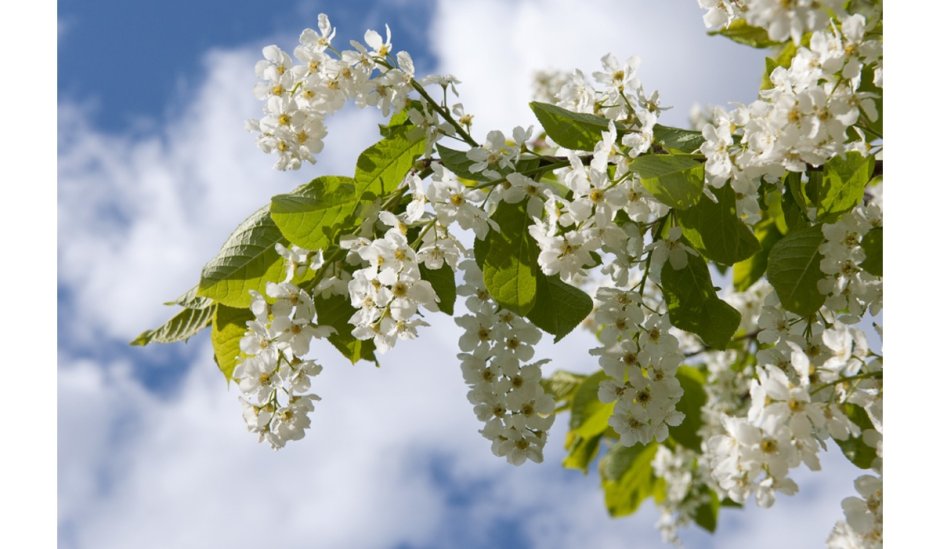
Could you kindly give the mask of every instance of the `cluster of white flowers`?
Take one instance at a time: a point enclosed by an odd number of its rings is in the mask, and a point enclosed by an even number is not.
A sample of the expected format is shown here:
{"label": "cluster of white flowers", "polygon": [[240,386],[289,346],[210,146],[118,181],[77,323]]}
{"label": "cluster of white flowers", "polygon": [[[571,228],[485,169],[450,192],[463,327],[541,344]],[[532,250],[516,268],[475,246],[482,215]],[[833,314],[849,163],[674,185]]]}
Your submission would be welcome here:
{"label": "cluster of white flowers", "polygon": [[396,344],[398,339],[415,339],[417,327],[429,325],[424,321],[415,317],[421,307],[429,311],[437,311],[439,298],[428,281],[422,280],[417,255],[407,240],[407,226],[393,214],[383,211],[378,217],[389,226],[382,238],[371,240],[362,237],[346,240],[341,245],[350,251],[347,260],[352,264],[366,263],[368,265],[353,272],[348,291],[352,306],[357,309],[349,322],[355,326],[351,334],[359,340],[373,340],[378,352],[384,353]]}
{"label": "cluster of white flowers", "polygon": [[462,228],[466,230],[472,230],[478,239],[484,239],[489,231],[495,224],[481,207],[485,194],[482,190],[469,188],[460,182],[452,172],[439,164],[434,164],[433,172],[426,196],[421,198],[433,211],[442,226],[447,227],[455,222]]}
{"label": "cluster of white flowers", "polygon": [[713,28],[726,27],[736,20],[742,19],[752,25],[765,29],[772,40],[781,41],[790,39],[797,44],[805,32],[821,29],[830,21],[830,14],[843,12],[843,2],[835,0],[698,0],[700,7],[707,10],[704,19],[706,26]]}
{"label": "cluster of white flowers", "polygon": [[[253,291],[251,310],[255,318],[247,323],[247,331],[240,341],[241,355],[232,375],[242,393],[243,415],[249,430],[259,434],[259,440],[265,440],[275,449],[282,448],[287,441],[301,439],[310,423],[309,414],[314,408],[314,402],[321,398],[317,395],[309,392],[312,377],[318,375],[322,368],[315,360],[303,358],[309,352],[311,339],[326,337],[335,331],[332,327],[318,326],[314,323],[316,315],[313,299],[307,292],[288,282],[272,283],[267,284],[266,294],[274,300],[270,305],[262,294]],[[297,257],[304,255],[295,250],[283,250]]]}
{"label": "cluster of white flowers", "polygon": [[881,310],[882,292],[882,283],[881,279],[863,270],[861,266],[867,257],[862,247],[865,237],[871,230],[882,226],[882,214],[880,205],[873,203],[866,206],[859,206],[839,218],[835,223],[822,225],[822,229],[825,239],[819,250],[823,258],[820,263],[820,270],[828,276],[819,282],[819,289],[822,294],[828,296],[826,304],[829,309],[839,311],[846,311],[842,321],[857,323],[865,313],[877,314]]}
{"label": "cluster of white flowers", "polygon": [[456,323],[465,330],[459,341],[461,367],[465,381],[470,387],[468,398],[478,419],[485,423],[480,433],[492,443],[492,450],[495,455],[506,458],[509,463],[520,465],[526,461],[541,462],[548,431],[554,420],[554,400],[545,391],[541,384],[542,374],[541,367],[547,360],[529,362],[534,356],[534,345],[541,339],[541,332],[528,320],[497,306],[491,299],[483,283],[482,274],[472,258],[459,265],[465,274],[465,283],[458,288],[459,295],[467,296],[466,304],[470,313],[456,318]]}
{"label": "cluster of white flowers", "polygon": [[639,294],[611,288],[600,288],[597,292],[595,307],[595,321],[602,325],[598,337],[603,346],[591,350],[591,354],[599,356],[600,365],[610,378],[601,382],[598,393],[601,402],[615,402],[615,407],[609,421],[611,426],[620,436],[620,443],[626,446],[648,443],[653,440],[663,442],[669,435],[669,426],[680,425],[685,415],[675,409],[683,391],[675,374],[684,357],[676,337],[669,333],[670,327],[667,317],[644,309]]}
{"label": "cluster of white flowers", "polygon": [[789,470],[803,463],[813,470],[819,470],[820,442],[830,438],[841,440],[860,435],[860,428],[846,416],[841,406],[862,396],[857,387],[842,386],[838,381],[860,376],[860,372],[871,371],[867,341],[863,332],[831,318],[828,329],[811,323],[780,309],[775,293],[767,297],[758,322],[757,340],[763,347],[757,354],[756,379],[750,380],[750,406],[745,417],[720,415],[723,430],[708,439],[707,443],[713,474],[720,487],[735,501],[743,503],[750,493],[755,493],[759,506],[770,506],[774,500],[774,492],[794,493],[797,485],[788,477]]}
{"label": "cluster of white flowers", "polygon": [[[840,27],[813,33],[809,48],[800,46],[788,67],[777,67],[769,74],[773,87],[762,91],[760,99],[729,112],[719,107],[714,108],[702,130],[705,141],[700,150],[706,157],[707,183],[719,188],[729,180],[738,197],[738,209],[745,221],[755,224],[760,218],[757,191],[762,177],[779,178],[789,172],[805,172],[808,165],[819,166],[834,156],[853,150],[867,155],[867,147],[858,135],[850,136],[848,131],[861,119],[870,122],[878,116],[872,93],[860,90],[863,63],[875,67],[876,76],[881,74],[881,43],[877,40],[865,40],[865,18],[860,15],[853,15],[843,20]],[[875,85],[880,85],[880,78],[876,78]]]}
{"label": "cluster of white flowers", "polygon": [[326,15],[319,14],[317,31],[306,28],[300,35],[299,44],[294,51],[294,58],[274,44],[263,48],[264,59],[256,64],[255,71],[259,81],[255,87],[255,96],[264,102],[264,116],[259,120],[248,120],[247,128],[258,135],[258,146],[266,153],[278,153],[276,169],[299,169],[303,161],[314,163],[316,154],[322,150],[326,130],[324,118],[337,111],[350,99],[361,108],[371,106],[379,108],[384,115],[400,111],[405,107],[414,74],[414,64],[407,52],[399,52],[394,60],[397,66],[392,67],[390,31],[387,26],[385,40],[374,30],[366,31],[364,38],[366,45],[351,40],[352,50],[338,51],[331,45],[336,32]]}
{"label": "cluster of white flowers", "polygon": [[[558,274],[563,280],[570,282],[582,279],[586,268],[597,266],[596,253],[601,252],[612,254],[621,267],[624,275],[631,264],[641,255],[643,248],[643,236],[638,223],[650,223],[665,213],[668,209],[649,195],[628,168],[628,157],[618,152],[616,142],[617,131],[613,122],[596,146],[589,165],[585,166],[580,157],[569,151],[568,158],[570,165],[557,171],[559,177],[571,191],[570,199],[549,193],[544,186],[539,186],[527,178],[509,178],[514,186],[525,186],[527,194],[535,195],[528,204],[544,204],[545,218],[535,217],[528,230],[539,246],[538,264],[546,275]],[[609,178],[608,168],[610,164],[616,165],[613,179]],[[621,211],[626,214],[627,220],[616,218]]]}
{"label": "cluster of white flowers", "polygon": [[653,130],[661,111],[658,91],[647,96],[637,75],[637,71],[640,61],[638,57],[631,57],[622,63],[614,54],[609,53],[602,58],[603,70],[594,72],[593,76],[598,88],[594,87],[580,69],[570,74],[540,73],[536,75],[536,96],[547,99],[552,103],[574,112],[597,114],[617,123],[625,133],[620,142],[632,159],[648,151],[653,142]]}
{"label": "cluster of white flowers", "polygon": [[663,541],[681,547],[681,541],[678,535],[678,527],[691,523],[701,505],[710,505],[711,499],[709,480],[698,464],[698,453],[678,446],[671,450],[664,445],[660,445],[652,463],[653,469],[657,477],[664,480],[667,486],[664,499],[658,505],[660,509],[660,517],[656,524],[661,533]]}

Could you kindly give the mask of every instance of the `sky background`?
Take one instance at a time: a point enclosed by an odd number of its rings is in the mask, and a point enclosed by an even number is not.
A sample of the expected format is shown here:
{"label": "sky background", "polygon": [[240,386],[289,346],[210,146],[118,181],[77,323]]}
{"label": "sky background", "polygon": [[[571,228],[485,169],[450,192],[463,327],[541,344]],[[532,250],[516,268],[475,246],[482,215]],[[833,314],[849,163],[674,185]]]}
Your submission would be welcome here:
{"label": "sky background", "polygon": [[[161,324],[173,312],[160,304],[186,291],[235,225],[270,198],[320,174],[351,174],[358,152],[377,139],[378,113],[347,109],[328,120],[329,135],[318,165],[289,173],[275,172],[242,125],[261,111],[251,92],[261,47],[274,42],[291,52],[302,28],[314,26],[318,12],[327,12],[338,29],[338,46],[388,22],[395,48],[410,51],[421,73],[449,72],[461,79],[460,98],[475,118],[475,133],[535,123],[527,108],[533,72],[539,68],[597,70],[604,53],[643,58],[639,74],[647,90],[660,89],[668,124],[685,125],[690,105],[751,101],[763,67],[762,53],[706,34],[695,1],[495,1],[279,2],[275,3],[175,0],[156,3],[60,0],[58,15],[58,540],[62,548],[337,547],[413,548],[436,547],[661,547],[651,504],[631,518],[612,520],[606,516],[596,471],[587,477],[560,467],[567,414],[559,417],[548,441],[545,463],[516,468],[493,456],[472,412],[456,359],[458,331],[451,318],[435,313],[417,341],[400,343],[376,369],[368,365],[350,366],[331,348],[322,348],[323,373],[313,381],[322,399],[305,438],[276,453],[255,442],[244,426],[235,388],[228,388],[214,365],[206,332],[184,344],[138,348],[126,344],[143,330]],[[781,498],[773,509],[723,510],[715,536],[694,528],[681,531],[687,547],[750,547],[822,547],[858,472],[836,452],[823,457],[823,473],[797,472],[800,494]],[[543,342],[538,355],[554,359],[549,368],[592,371],[590,333],[575,332],[558,345]]]}

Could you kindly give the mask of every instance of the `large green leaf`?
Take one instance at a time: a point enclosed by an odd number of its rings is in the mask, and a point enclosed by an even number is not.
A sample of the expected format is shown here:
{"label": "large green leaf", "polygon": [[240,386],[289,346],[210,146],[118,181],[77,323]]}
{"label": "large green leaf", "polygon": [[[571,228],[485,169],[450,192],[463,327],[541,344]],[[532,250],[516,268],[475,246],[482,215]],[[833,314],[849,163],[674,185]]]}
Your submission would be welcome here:
{"label": "large green leaf", "polygon": [[564,468],[580,470],[586,475],[589,472],[591,463],[598,454],[603,435],[599,434],[588,438],[581,437],[569,432],[567,436],[565,447],[568,451],[568,455],[563,459],[562,464]]}
{"label": "large green leaf", "polygon": [[707,346],[718,349],[724,349],[739,326],[741,317],[740,313],[727,303],[717,297],[706,263],[702,258],[690,254],[686,268],[675,270],[668,261],[664,264],[661,275],[662,286],[672,324],[679,328],[699,335]]}
{"label": "large green leaf", "polygon": [[720,35],[728,38],[738,43],[756,48],[766,48],[781,45],[781,43],[771,39],[764,28],[749,25],[744,19],[735,19],[726,27],[719,30],[707,32],[710,35]]}
{"label": "large green leaf", "polygon": [[334,176],[324,176],[317,178],[288,194],[272,197],[271,216],[286,238],[296,245],[313,250],[323,249],[338,241],[339,236],[350,231],[358,220],[355,215],[362,202],[378,199],[395,190],[413,167],[415,158],[424,152],[424,136],[415,136],[408,125],[395,125],[385,128],[384,138],[363,151],[358,158],[354,178]]}
{"label": "large green leaf", "polygon": [[517,204],[500,203],[492,218],[499,225],[499,230],[491,229],[488,233],[486,240],[487,251],[483,263],[483,278],[485,286],[493,299],[501,306],[522,316],[526,315],[535,305],[537,286],[536,276],[539,271],[537,262],[538,248],[537,244],[528,232],[529,218],[526,212],[526,205],[524,201]]}
{"label": "large green leaf", "polygon": [[455,275],[453,270],[448,264],[444,263],[441,268],[432,270],[428,268],[422,263],[419,267],[422,279],[429,282],[437,295],[439,299],[439,307],[442,312],[449,315],[453,315],[456,296],[456,288]]}
{"label": "large green leaf", "polygon": [[702,409],[707,401],[707,395],[704,388],[706,381],[705,377],[700,370],[690,366],[680,366],[677,371],[677,378],[683,390],[683,394],[677,405],[677,410],[686,416],[680,425],[670,428],[670,435],[674,440],[687,448],[697,452],[701,450],[701,444],[702,440],[698,432],[702,425]]}
{"label": "large green leaf", "polygon": [[883,276],[883,227],[877,227],[872,229],[865,235],[861,244],[866,256],[860,266],[869,273],[876,276]]}
{"label": "large green leaf", "polygon": [[660,480],[655,476],[652,464],[658,449],[658,445],[655,441],[645,446],[637,445],[628,447],[618,444],[612,447],[601,461],[600,470],[602,487],[604,491],[606,508],[611,516],[625,516],[636,512],[644,500],[653,495]]}
{"label": "large green leaf", "polygon": [[322,250],[337,241],[341,233],[349,231],[353,224],[352,218],[360,202],[363,198],[362,186],[349,177],[324,176],[315,179],[291,193],[273,196],[271,203],[271,217],[286,238],[293,244],[312,250]]}
{"label": "large green leaf", "polygon": [[733,281],[735,290],[742,292],[758,281],[762,277],[766,270],[768,257],[770,250],[775,243],[781,239],[783,235],[779,231],[773,218],[766,218],[758,223],[754,228],[754,234],[760,244],[760,249],[749,258],[735,264],[733,268]]}
{"label": "large green leaf", "polygon": [[729,183],[720,189],[715,189],[714,193],[718,199],[717,203],[704,196],[693,207],[678,211],[678,218],[685,237],[708,258],[720,264],[731,265],[750,257],[760,249],[760,243],[745,223],[737,215],[735,194]]}
{"label": "large green leaf", "polygon": [[372,340],[359,340],[352,335],[353,325],[348,322],[356,311],[349,302],[348,297],[341,295],[334,295],[328,298],[318,297],[315,300],[318,324],[332,327],[337,331],[328,337],[328,341],[353,364],[363,359],[377,363],[374,352],[375,346]]}
{"label": "large green leaf", "polygon": [[569,423],[569,430],[576,435],[587,438],[604,433],[607,429],[610,417],[613,413],[614,403],[603,403],[598,398],[598,389],[602,381],[610,378],[602,371],[598,371],[583,381],[574,394]]}
{"label": "large green leaf", "polygon": [[853,437],[843,440],[836,440],[846,458],[858,467],[862,469],[869,469],[877,455],[876,450],[865,443],[862,436],[865,430],[873,429],[873,425],[866,411],[861,407],[853,404],[847,403],[843,405],[843,410],[847,417],[860,428],[862,432],[859,436]]}
{"label": "large green leaf", "polygon": [[562,411],[570,407],[575,393],[581,384],[587,377],[586,375],[562,370],[556,370],[552,375],[542,380],[543,389],[560,405],[556,408],[556,412]]}
{"label": "large green leaf", "polygon": [[581,290],[562,281],[558,275],[547,276],[538,270],[535,304],[529,312],[527,316],[534,324],[543,330],[554,335],[556,343],[581,323],[593,311],[593,303],[591,297]]}
{"label": "large green leaf", "polygon": [[691,207],[700,199],[704,184],[704,168],[702,162],[693,155],[687,154],[650,154],[636,158],[630,165],[630,169],[639,175],[643,186],[659,201],[673,208],[684,209]]}
{"label": "large green leaf", "polygon": [[184,308],[161,326],[152,330],[145,331],[132,341],[131,345],[144,346],[151,342],[168,343],[187,340],[204,328],[211,324],[215,311],[215,304],[207,303],[203,308]]}
{"label": "large green leaf", "polygon": [[593,151],[595,146],[602,138],[601,133],[607,131],[609,126],[609,120],[602,117],[590,114],[573,112],[551,104],[532,101],[530,106],[546,133],[560,146],[574,150]]}
{"label": "large green leaf", "polygon": [[614,403],[602,403],[598,398],[598,389],[601,382],[609,378],[603,371],[599,371],[584,379],[574,390],[571,399],[571,412],[569,422],[569,431],[566,437],[565,447],[569,452],[568,456],[563,460],[563,467],[577,469],[587,473],[591,462],[598,453],[600,440],[608,429],[609,418],[613,411]]}
{"label": "large green leaf", "polygon": [[814,202],[818,207],[817,217],[821,219],[827,216],[832,219],[850,210],[860,203],[875,166],[875,159],[870,156],[866,157],[856,152],[849,152],[844,158],[834,157],[825,164],[821,177],[811,178],[807,191],[814,198]]}
{"label": "large green leaf", "polygon": [[410,132],[408,126],[394,126],[389,129],[386,137],[363,151],[357,160],[355,178],[357,190],[362,193],[371,193],[376,196],[382,196],[395,190],[413,167],[415,159],[424,152],[424,137]]}
{"label": "large green leaf", "polygon": [[698,150],[705,140],[701,132],[689,130],[656,124],[653,129],[654,141],[667,149],[679,151],[685,153],[692,153]]}
{"label": "large green leaf", "polygon": [[805,317],[811,316],[825,303],[825,297],[818,291],[817,282],[824,277],[820,267],[821,256],[818,249],[824,238],[820,226],[814,226],[792,231],[774,245],[769,253],[766,275],[769,282],[775,289],[783,307],[790,311]]}
{"label": "large green leaf", "polygon": [[246,322],[254,319],[254,315],[247,309],[229,307],[224,305],[217,305],[211,333],[211,339],[215,355],[214,357],[218,367],[227,380],[231,380],[233,371],[237,363],[237,358],[240,354],[240,340],[246,334]]}
{"label": "large green leaf", "polygon": [[228,307],[247,308],[252,300],[248,290],[262,291],[267,282],[281,280],[286,274],[283,258],[276,252],[275,244],[280,243],[286,245],[286,241],[270,216],[267,205],[251,215],[236,228],[223,245],[217,256],[208,262],[203,269],[199,283],[198,296],[210,298]]}

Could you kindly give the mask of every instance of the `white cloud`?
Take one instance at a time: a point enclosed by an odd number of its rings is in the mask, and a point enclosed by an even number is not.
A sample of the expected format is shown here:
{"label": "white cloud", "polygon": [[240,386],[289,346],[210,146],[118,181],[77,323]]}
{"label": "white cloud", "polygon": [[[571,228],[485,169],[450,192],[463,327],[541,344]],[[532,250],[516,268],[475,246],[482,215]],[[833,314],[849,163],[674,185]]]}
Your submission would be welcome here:
{"label": "white cloud", "polygon": [[[206,56],[206,79],[159,135],[133,137],[105,134],[89,126],[80,108],[60,106],[59,207],[59,281],[76,302],[59,362],[59,516],[61,545],[78,548],[252,547],[269,544],[292,547],[493,546],[486,530],[500,524],[540,547],[656,546],[655,513],[648,505],[633,519],[608,521],[596,478],[561,470],[564,415],[551,435],[544,465],[515,468],[492,456],[472,412],[455,358],[456,327],[440,314],[417,341],[403,343],[384,359],[382,367],[347,366],[333,350],[323,351],[324,373],[314,381],[322,398],[307,438],[277,453],[251,441],[243,425],[234,388],[226,390],[204,339],[196,341],[195,360],[172,395],[155,395],[131,375],[138,366],[122,359],[92,362],[70,349],[105,339],[126,340],[170,314],[158,303],[186,289],[234,225],[272,195],[320,173],[351,173],[357,152],[377,137],[373,113],[348,111],[330,121],[330,135],[318,168],[298,174],[277,174],[241,128],[243,119],[257,114],[258,104],[250,95],[256,51],[216,51]],[[588,14],[583,3],[442,2],[433,29],[443,68],[465,80],[462,97],[477,114],[478,128],[509,127],[526,119],[530,71],[541,66],[594,68],[603,52],[644,55],[642,77],[681,107],[693,97],[717,102],[733,92],[720,76],[707,76],[736,57],[723,57],[701,67],[702,56],[717,55],[699,44],[678,47],[673,41],[703,34],[696,12],[694,29],[683,22],[674,35],[659,31],[674,14],[636,5],[633,12],[616,1],[593,4],[603,18]],[[689,533],[695,546],[743,546],[756,538],[785,546],[819,545],[839,511],[837,502],[851,491],[851,471],[836,459],[826,474],[808,477],[802,496],[781,502],[771,511],[746,511],[742,520],[724,519],[717,538]],[[595,367],[585,352],[591,337],[579,332],[559,346],[542,346],[558,367],[584,371]]]}

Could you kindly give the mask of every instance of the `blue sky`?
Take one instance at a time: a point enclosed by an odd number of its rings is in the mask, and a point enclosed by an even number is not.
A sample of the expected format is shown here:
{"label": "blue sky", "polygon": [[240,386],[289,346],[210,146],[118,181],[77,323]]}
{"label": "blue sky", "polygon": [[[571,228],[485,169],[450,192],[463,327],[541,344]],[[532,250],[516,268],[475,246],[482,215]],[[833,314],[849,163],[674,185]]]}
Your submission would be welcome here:
{"label": "blue sky", "polygon": [[[357,152],[376,139],[375,113],[345,110],[328,121],[330,132],[320,163],[299,173],[275,173],[243,128],[243,121],[261,111],[251,94],[253,67],[263,45],[276,42],[288,50],[321,10],[329,13],[343,42],[389,22],[396,48],[409,50],[421,71],[451,72],[463,81],[461,96],[481,132],[535,122],[526,107],[532,70],[542,68],[595,70],[603,53],[644,58],[639,75],[649,89],[661,89],[671,124],[682,125],[692,102],[722,103],[752,99],[762,64],[761,54],[706,35],[695,2],[548,1],[296,2],[215,2],[63,2],[59,3],[59,244],[58,515],[60,547],[75,548],[256,546],[261,542],[289,547],[569,547],[578,542],[595,547],[660,547],[653,508],[645,506],[636,517],[614,521],[606,518],[597,478],[561,469],[564,415],[549,439],[546,463],[515,468],[491,456],[470,408],[454,357],[457,330],[450,319],[437,314],[419,340],[395,348],[380,369],[347,366],[332,350],[323,350],[324,374],[315,381],[322,401],[306,439],[276,454],[254,442],[244,428],[236,395],[215,370],[204,335],[184,345],[129,348],[126,342],[171,314],[161,303],[187,290],[232,227],[271,196],[319,173],[350,174]],[[840,512],[839,501],[851,493],[855,471],[840,456],[827,456],[823,474],[800,474],[802,494],[781,500],[773,510],[726,511],[714,538],[691,529],[682,534],[691,547],[752,547],[757,535],[768,548],[820,546]],[[593,370],[587,352],[590,335],[576,332],[559,347],[543,344],[540,352],[565,369]]]}

